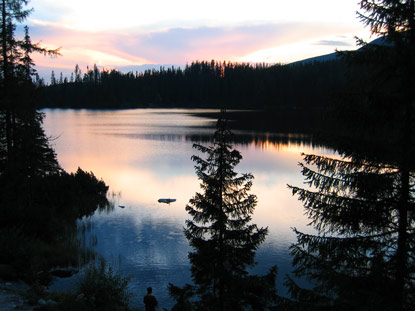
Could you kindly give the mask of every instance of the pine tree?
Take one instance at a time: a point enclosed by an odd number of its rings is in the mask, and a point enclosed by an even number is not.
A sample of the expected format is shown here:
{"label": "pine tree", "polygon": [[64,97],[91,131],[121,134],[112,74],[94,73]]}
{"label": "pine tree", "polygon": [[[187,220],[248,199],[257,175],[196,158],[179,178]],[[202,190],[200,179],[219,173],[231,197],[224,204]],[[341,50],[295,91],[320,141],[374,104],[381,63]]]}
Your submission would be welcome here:
{"label": "pine tree", "polygon": [[[24,10],[27,1],[9,0],[1,0],[0,4],[1,14],[0,20],[1,24],[0,35],[1,46],[0,65],[0,95],[1,99],[0,116],[0,181],[2,185],[0,193],[1,198],[19,194],[15,191],[14,185],[28,184],[30,180],[61,173],[62,171],[57,161],[56,156],[42,128],[43,114],[36,110],[36,84],[32,82],[32,77],[36,77],[36,73],[31,55],[34,51],[54,56],[58,54],[58,50],[49,50],[31,42],[28,27],[24,27],[24,38],[20,41],[15,35],[16,24],[24,21],[32,10]],[[10,206],[1,206],[2,214]],[[22,197],[20,202],[23,206],[26,202]]]}
{"label": "pine tree", "polygon": [[54,86],[52,85],[56,85],[56,79],[54,71],[52,69],[51,75],[50,82],[51,80],[50,85]]}
{"label": "pine tree", "polygon": [[362,21],[371,28],[372,33],[384,36],[385,41],[389,43],[388,47],[376,46],[369,51],[362,54],[371,59],[369,63],[377,66],[378,70],[373,70],[372,78],[376,73],[376,84],[370,88],[370,97],[369,102],[374,106],[383,105],[385,112],[394,124],[387,129],[394,133],[390,140],[396,153],[394,160],[398,175],[397,190],[399,197],[396,203],[395,211],[397,235],[396,248],[394,260],[394,292],[396,301],[401,309],[408,309],[415,306],[413,295],[408,294],[408,290],[414,291],[414,233],[414,178],[415,166],[412,159],[415,154],[415,95],[413,91],[415,80],[415,0],[373,1],[363,0],[360,4],[365,13],[359,14]]}
{"label": "pine tree", "polygon": [[27,25],[23,28],[25,33],[24,40],[21,42],[22,56],[20,60],[20,64],[18,64],[18,69],[20,72],[20,79],[24,80],[31,81],[32,77],[36,74],[36,70],[34,68],[35,65],[33,60],[31,57],[31,53],[38,49],[43,50],[36,45],[32,44],[31,39],[29,33],[29,29]]}
{"label": "pine tree", "polygon": [[16,22],[21,23],[27,18],[31,11],[32,10],[25,10],[24,7],[28,1],[24,0],[1,0],[0,6],[1,8],[1,31],[0,35],[1,47],[1,61],[2,75],[5,83],[8,83],[11,79],[13,75],[15,65],[17,44],[14,34]]}
{"label": "pine tree", "polygon": [[43,114],[37,110],[37,87],[44,83],[37,77],[36,85],[31,78],[37,76],[30,53],[37,52],[54,56],[58,54],[58,50],[49,50],[32,43],[27,28],[23,40],[17,39],[14,32],[17,23],[23,22],[31,10],[23,10],[28,1],[20,0],[0,0],[0,180],[0,236],[2,240],[0,244],[0,262],[15,266],[18,277],[30,283],[45,284],[51,280],[48,272],[53,266],[70,265],[78,265],[80,258],[79,243],[75,240],[76,234],[77,219],[90,215],[98,208],[107,206],[106,194],[108,187],[91,173],[87,173],[79,169],[76,174],[68,174],[61,169],[42,127]]}
{"label": "pine tree", "polygon": [[193,219],[186,221],[185,235],[194,251],[189,254],[192,276],[195,286],[189,286],[182,290],[171,285],[169,289],[178,302],[177,310],[184,307],[190,308],[189,298],[196,294],[200,299],[195,305],[197,310],[245,310],[250,306],[256,310],[264,310],[272,304],[275,293],[275,279],[276,271],[274,267],[267,277],[254,277],[248,275],[247,268],[254,265],[255,251],[264,240],[267,233],[267,228],[259,228],[254,224],[250,224],[252,214],[257,203],[257,199],[255,195],[249,193],[252,183],[253,176],[249,174],[238,175],[234,170],[235,166],[239,163],[242,157],[239,151],[233,149],[229,139],[231,134],[223,117],[218,120],[213,145],[208,147],[197,144],[193,147],[207,155],[206,159],[195,155],[191,158],[196,162],[195,170],[201,182],[202,193],[197,193],[190,201],[186,209]]}
{"label": "pine tree", "polygon": [[353,53],[346,53],[346,58],[351,66],[363,73],[351,89],[355,96],[344,104],[350,120],[340,119],[349,126],[346,134],[341,133],[349,144],[339,148],[341,160],[314,155],[305,155],[302,165],[304,176],[311,189],[289,186],[304,204],[305,210],[317,232],[315,236],[296,231],[299,242],[291,247],[297,276],[311,278],[314,290],[305,290],[297,286],[292,278],[288,278],[287,283],[298,308],[314,310],[413,310],[415,306],[415,166],[412,159],[415,154],[414,146],[415,122],[415,96],[413,92],[415,65],[415,28],[414,1],[366,0],[360,2],[363,13],[359,13],[359,17],[375,34],[383,36],[381,44],[367,44],[362,41],[363,48]]}
{"label": "pine tree", "polygon": [[[413,272],[405,270],[405,289],[401,293],[396,286],[398,281],[397,274],[400,268],[399,258],[400,238],[399,230],[402,220],[399,212],[402,199],[402,175],[398,166],[357,155],[344,155],[343,159],[335,159],[314,155],[305,155],[301,170],[312,190],[289,186],[304,204],[307,215],[318,233],[317,235],[304,234],[296,230],[298,242],[291,247],[297,276],[311,278],[315,286],[312,292],[299,288],[290,277],[287,282],[293,296],[307,310],[409,310],[414,290]],[[411,225],[406,228],[407,233],[413,235],[413,220]],[[407,203],[414,207],[413,194]],[[403,294],[405,298],[402,303],[396,298]],[[413,251],[407,250],[407,256],[414,256]],[[412,264],[408,257],[407,267]]]}
{"label": "pine tree", "polygon": [[78,64],[76,64],[74,73],[75,79],[74,81],[77,83],[82,82],[82,77],[81,79],[82,73],[80,69]]}
{"label": "pine tree", "polygon": [[[0,32],[0,94],[1,100],[0,113],[3,121],[0,130],[5,139],[2,143],[1,147],[5,151],[1,160],[5,162],[9,168],[13,170],[17,168],[17,149],[22,139],[17,135],[26,124],[33,124],[41,120],[36,112],[33,99],[34,86],[32,82],[32,76],[35,76],[34,64],[30,56],[31,53],[38,52],[53,56],[59,54],[58,50],[49,50],[31,42],[27,25],[25,28],[25,34],[23,40],[18,40],[15,35],[16,23],[21,23],[27,18],[31,11],[24,9],[28,2],[24,0],[1,0],[0,5],[1,12],[0,21],[1,25]],[[32,116],[32,121],[28,121],[30,112]]]}

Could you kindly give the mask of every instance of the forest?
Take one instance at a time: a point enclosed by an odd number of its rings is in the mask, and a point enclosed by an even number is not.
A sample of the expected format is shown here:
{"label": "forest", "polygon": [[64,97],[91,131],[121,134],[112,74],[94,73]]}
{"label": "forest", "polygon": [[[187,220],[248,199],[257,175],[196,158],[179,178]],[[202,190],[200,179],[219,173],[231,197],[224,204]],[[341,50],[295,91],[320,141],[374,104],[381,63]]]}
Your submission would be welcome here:
{"label": "forest", "polygon": [[[388,310],[409,311],[415,308],[415,97],[415,1],[361,0],[359,18],[375,34],[380,35],[387,44],[371,44],[361,41],[361,48],[354,52],[342,52],[337,59],[320,62],[302,62],[286,65],[244,64],[210,61],[194,62],[184,68],[162,68],[141,73],[122,73],[116,70],[99,69],[95,65],[82,75],[77,65],[70,79],[53,75],[48,86],[37,77],[31,54],[59,55],[60,50],[49,50],[31,42],[27,26],[23,38],[18,40],[15,34],[16,24],[24,22],[30,13],[24,0],[1,0],[0,99],[0,264],[9,268],[8,278],[23,280],[33,286],[34,296],[54,298],[54,304],[41,306],[38,310],[129,310],[128,278],[117,274],[103,262],[89,265],[78,287],[71,293],[52,294],[43,289],[59,266],[84,266],[94,255],[77,240],[80,228],[78,221],[100,209],[112,209],[107,196],[108,186],[91,172],[79,169],[74,173],[68,173],[60,167],[55,153],[42,128],[43,115],[38,109],[44,107],[94,108],[183,107],[222,108],[210,146],[195,144],[194,148],[202,154],[192,156],[201,188],[185,207],[190,217],[185,223],[184,234],[192,249],[188,254],[193,282],[182,287],[169,283],[170,296],[176,301],[172,310],[325,310],[330,311],[357,310]],[[304,129],[319,132],[319,141],[336,151],[336,157],[304,153],[300,168],[305,183],[298,185],[288,185],[288,189],[303,203],[304,211],[316,233],[308,234],[293,227],[297,240],[290,248],[294,270],[292,275],[286,275],[284,284],[289,290],[289,297],[279,296],[275,288],[277,267],[270,267],[269,273],[261,276],[249,274],[249,268],[255,265],[255,252],[266,237],[268,228],[260,228],[250,221],[258,200],[251,191],[253,177],[250,173],[238,174],[234,170],[243,156],[233,146],[232,133],[229,129],[227,109],[255,109],[263,112],[256,115],[259,120],[268,115],[265,123],[278,123],[288,115],[303,120]],[[310,286],[305,288],[297,283],[296,277],[310,280]]]}
{"label": "forest", "polygon": [[1,43],[0,74],[0,239],[0,279],[8,281],[17,279],[31,285],[34,292],[41,292],[43,287],[49,284],[54,273],[61,274],[59,267],[76,267],[84,264],[94,257],[94,253],[78,240],[79,227],[78,222],[81,218],[92,214],[97,210],[111,209],[111,205],[107,198],[108,186],[91,172],[85,171],[79,168],[76,172],[67,172],[59,165],[56,154],[42,128],[43,114],[37,110],[38,90],[31,79],[35,71],[31,53],[37,52],[47,55],[58,55],[60,50],[50,50],[31,42],[28,26],[24,28],[24,37],[18,40],[15,35],[16,24],[24,21],[31,12],[25,8],[26,1],[0,1],[1,17],[0,39]]}
{"label": "forest", "polygon": [[[49,85],[42,87],[42,107],[81,108],[123,108],[146,107],[192,107],[238,109],[276,110],[283,109],[319,109],[326,108],[330,102],[330,97],[344,89],[346,81],[346,66],[344,61],[340,58],[335,60],[302,62],[286,65],[251,64],[210,61],[195,61],[183,68],[161,68],[157,70],[148,70],[143,73],[122,73],[116,70],[99,69],[96,65],[82,74],[77,66],[69,79],[61,76],[58,80],[53,72]],[[38,84],[44,85],[44,81],[38,80]]]}

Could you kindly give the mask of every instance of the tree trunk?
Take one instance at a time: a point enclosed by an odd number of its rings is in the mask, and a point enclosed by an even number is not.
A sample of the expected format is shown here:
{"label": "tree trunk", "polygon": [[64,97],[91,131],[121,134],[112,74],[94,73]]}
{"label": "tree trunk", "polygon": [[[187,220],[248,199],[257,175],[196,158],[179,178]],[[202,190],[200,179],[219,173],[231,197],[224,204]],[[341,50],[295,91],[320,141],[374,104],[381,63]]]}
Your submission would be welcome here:
{"label": "tree trunk", "polygon": [[408,213],[409,191],[409,170],[406,168],[401,168],[401,195],[399,204],[398,209],[399,224],[398,229],[398,246],[396,254],[396,270],[395,281],[396,297],[400,310],[404,310],[405,300],[405,281],[407,274],[407,263],[408,255],[407,253],[408,249],[407,244],[408,246]]}
{"label": "tree trunk", "polygon": [[7,19],[6,0],[2,0],[2,22],[1,26],[2,34],[1,32],[2,40],[2,53],[3,63],[2,67],[4,81],[3,82],[3,104],[1,109],[4,109],[5,113],[6,140],[7,152],[8,161],[11,162],[13,158],[12,145],[12,119],[10,111],[10,107],[11,105],[9,96],[10,82],[11,77],[10,74],[8,53],[7,42]]}
{"label": "tree trunk", "polygon": [[409,229],[408,214],[410,207],[410,167],[411,155],[413,150],[412,141],[412,131],[413,107],[414,103],[410,98],[410,94],[408,94],[408,99],[405,103],[405,116],[403,122],[402,133],[401,137],[402,155],[400,166],[400,190],[398,206],[398,236],[396,256],[395,284],[396,298],[400,310],[405,310],[405,285],[408,274],[408,248],[409,238],[408,231]]}

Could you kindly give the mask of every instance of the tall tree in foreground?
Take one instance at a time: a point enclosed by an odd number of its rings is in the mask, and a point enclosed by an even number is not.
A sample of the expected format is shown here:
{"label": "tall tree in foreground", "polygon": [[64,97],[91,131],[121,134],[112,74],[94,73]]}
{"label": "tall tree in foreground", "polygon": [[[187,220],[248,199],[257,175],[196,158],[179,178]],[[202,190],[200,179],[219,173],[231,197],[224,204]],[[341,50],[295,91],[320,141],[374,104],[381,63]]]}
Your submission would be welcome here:
{"label": "tall tree in foreground", "polygon": [[[313,290],[305,290],[297,286],[290,277],[287,282],[293,297],[304,310],[412,310],[414,306],[414,233],[415,225],[413,215],[403,220],[400,211],[403,203],[414,210],[414,180],[412,174],[410,190],[402,182],[402,173],[398,167],[390,163],[380,162],[357,155],[344,154],[342,159],[334,159],[316,155],[305,155],[302,172],[311,188],[307,189],[289,186],[304,204],[306,212],[318,234],[314,235],[301,233],[296,230],[298,242],[291,247],[296,276],[309,278],[314,286]],[[405,253],[406,259],[403,267],[400,262],[401,250],[401,232],[402,222],[406,223],[405,232],[407,236]],[[402,282],[400,269],[405,269],[403,277],[404,288],[397,287]]]}
{"label": "tall tree in foreground", "polygon": [[[274,303],[276,268],[271,269],[269,275],[262,277],[248,275],[247,268],[254,265],[255,251],[264,240],[267,233],[267,228],[259,228],[254,224],[250,224],[252,214],[257,203],[256,195],[248,194],[252,184],[253,175],[249,174],[239,175],[233,170],[242,158],[240,152],[234,149],[230,143],[230,133],[223,113],[217,124],[217,128],[212,146],[206,147],[195,143],[194,148],[207,155],[206,159],[196,156],[191,157],[196,163],[196,173],[201,182],[202,193],[197,193],[190,201],[186,209],[193,219],[186,221],[185,235],[194,250],[189,255],[194,286],[189,285],[183,289],[170,285],[170,292],[177,301],[176,310],[186,309],[205,310],[245,310],[251,308],[255,310],[266,310]],[[198,300],[192,303],[189,301],[191,297]]]}
{"label": "tall tree in foreground", "polygon": [[19,278],[32,282],[45,282],[50,281],[48,273],[53,266],[77,265],[80,261],[78,241],[74,239],[77,227],[77,220],[92,213],[99,207],[105,208],[108,204],[106,197],[108,187],[91,173],[84,172],[80,169],[74,174],[68,174],[59,165],[54,151],[51,147],[42,127],[43,114],[36,110],[37,89],[32,80],[35,71],[31,53],[38,52],[55,56],[58,50],[48,50],[32,43],[29,35],[28,28],[24,27],[24,38],[20,41],[15,35],[16,25],[26,19],[31,10],[25,10],[27,0],[0,0],[0,216],[0,263],[14,265]]}
{"label": "tall tree in foreground", "polygon": [[[297,231],[298,243],[291,248],[296,268],[296,275],[309,278],[314,286],[312,291],[299,288],[290,277],[287,282],[295,302],[292,306],[309,310],[413,310],[415,306],[415,167],[413,160],[415,153],[415,95],[413,88],[415,81],[415,5],[413,0],[365,0],[360,2],[363,12],[359,14],[360,19],[371,28],[372,33],[383,36],[381,44],[364,44],[363,48],[353,53],[346,53],[346,58],[352,66],[364,72],[360,77],[355,77],[354,94],[344,106],[342,112],[346,111],[350,119],[341,121],[349,126],[346,134],[342,133],[350,144],[339,149],[341,158],[336,159],[315,155],[305,155],[302,172],[311,188],[305,189],[291,186],[292,191],[303,201],[306,212],[316,230],[316,235],[305,234]],[[370,150],[369,145],[375,146],[375,150]]]}
{"label": "tall tree in foreground", "polygon": [[[37,52],[53,56],[58,55],[58,50],[49,50],[31,42],[27,25],[24,29],[24,38],[20,41],[15,35],[16,24],[22,22],[27,18],[31,11],[30,9],[24,9],[28,2],[25,0],[1,0],[0,5],[1,14],[0,19],[0,94],[1,101],[0,108],[0,118],[1,126],[0,130],[3,137],[1,142],[5,152],[1,154],[0,162],[3,162],[6,168],[15,172],[18,167],[23,167],[25,163],[17,163],[24,156],[26,156],[25,161],[30,161],[30,157],[35,155],[26,153],[24,149],[28,147],[23,144],[34,142],[28,137],[33,137],[34,133],[43,134],[41,127],[42,116],[36,111],[35,102],[35,87],[32,82],[32,78],[36,72],[34,68],[34,63],[31,57],[31,53]],[[36,151],[40,156],[47,147],[44,145]],[[37,137],[42,141],[45,137]],[[36,146],[32,144],[31,148]]]}
{"label": "tall tree in foreground", "polygon": [[398,197],[393,211],[396,233],[396,238],[394,248],[393,292],[399,308],[408,310],[414,308],[415,259],[414,254],[415,226],[414,187],[415,165],[413,161],[415,154],[415,95],[414,91],[415,79],[415,0],[393,0],[373,1],[364,0],[360,2],[363,13],[358,15],[362,22],[369,26],[372,33],[383,36],[387,46],[377,46],[367,49],[361,56],[357,56],[358,61],[364,59],[371,69],[368,77],[376,83],[368,84],[366,100],[368,107],[382,111],[385,117],[379,120],[388,124],[387,129],[390,133],[385,135],[389,140],[389,148],[394,150],[393,163],[397,173],[396,192]]}

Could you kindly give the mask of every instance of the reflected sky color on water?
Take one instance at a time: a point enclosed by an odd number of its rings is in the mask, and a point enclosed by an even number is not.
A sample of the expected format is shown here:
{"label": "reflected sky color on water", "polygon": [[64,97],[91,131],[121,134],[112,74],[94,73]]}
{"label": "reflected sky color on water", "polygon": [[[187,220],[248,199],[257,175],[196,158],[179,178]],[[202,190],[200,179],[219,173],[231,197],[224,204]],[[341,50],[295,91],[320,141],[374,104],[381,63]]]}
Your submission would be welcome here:
{"label": "reflected sky color on water", "polygon": [[[131,275],[131,289],[137,296],[134,300],[135,304],[141,307],[146,287],[152,286],[162,308],[173,306],[167,291],[168,282],[181,285],[191,281],[187,256],[190,249],[183,233],[184,221],[189,218],[184,207],[199,188],[191,156],[197,152],[191,145],[195,143],[207,144],[214,131],[215,120],[194,115],[207,110],[171,110],[149,109],[121,110],[45,110],[44,127],[46,134],[53,139],[52,144],[62,167],[71,173],[79,167],[92,172],[110,186],[110,191],[118,194],[114,212],[97,214],[92,217],[93,229],[91,233],[97,236],[98,242],[96,250],[111,262],[120,264],[121,270]],[[254,273],[266,273],[272,265],[279,265],[278,288],[281,294],[286,292],[282,285],[284,275],[290,271],[291,260],[287,248],[296,240],[291,228],[295,227],[306,232],[312,232],[311,228],[307,227],[308,220],[304,217],[301,203],[292,195],[286,184],[303,186],[303,180],[298,163],[301,159],[301,153],[333,154],[329,150],[314,146],[309,141],[283,135],[237,131],[235,135],[235,148],[241,152],[243,159],[235,170],[240,173],[252,173],[255,177],[251,193],[257,194],[258,202],[252,221],[260,226],[269,228],[269,235],[258,251],[256,259],[258,265],[253,269]],[[158,198],[174,198],[178,200],[170,205],[157,202]]]}

